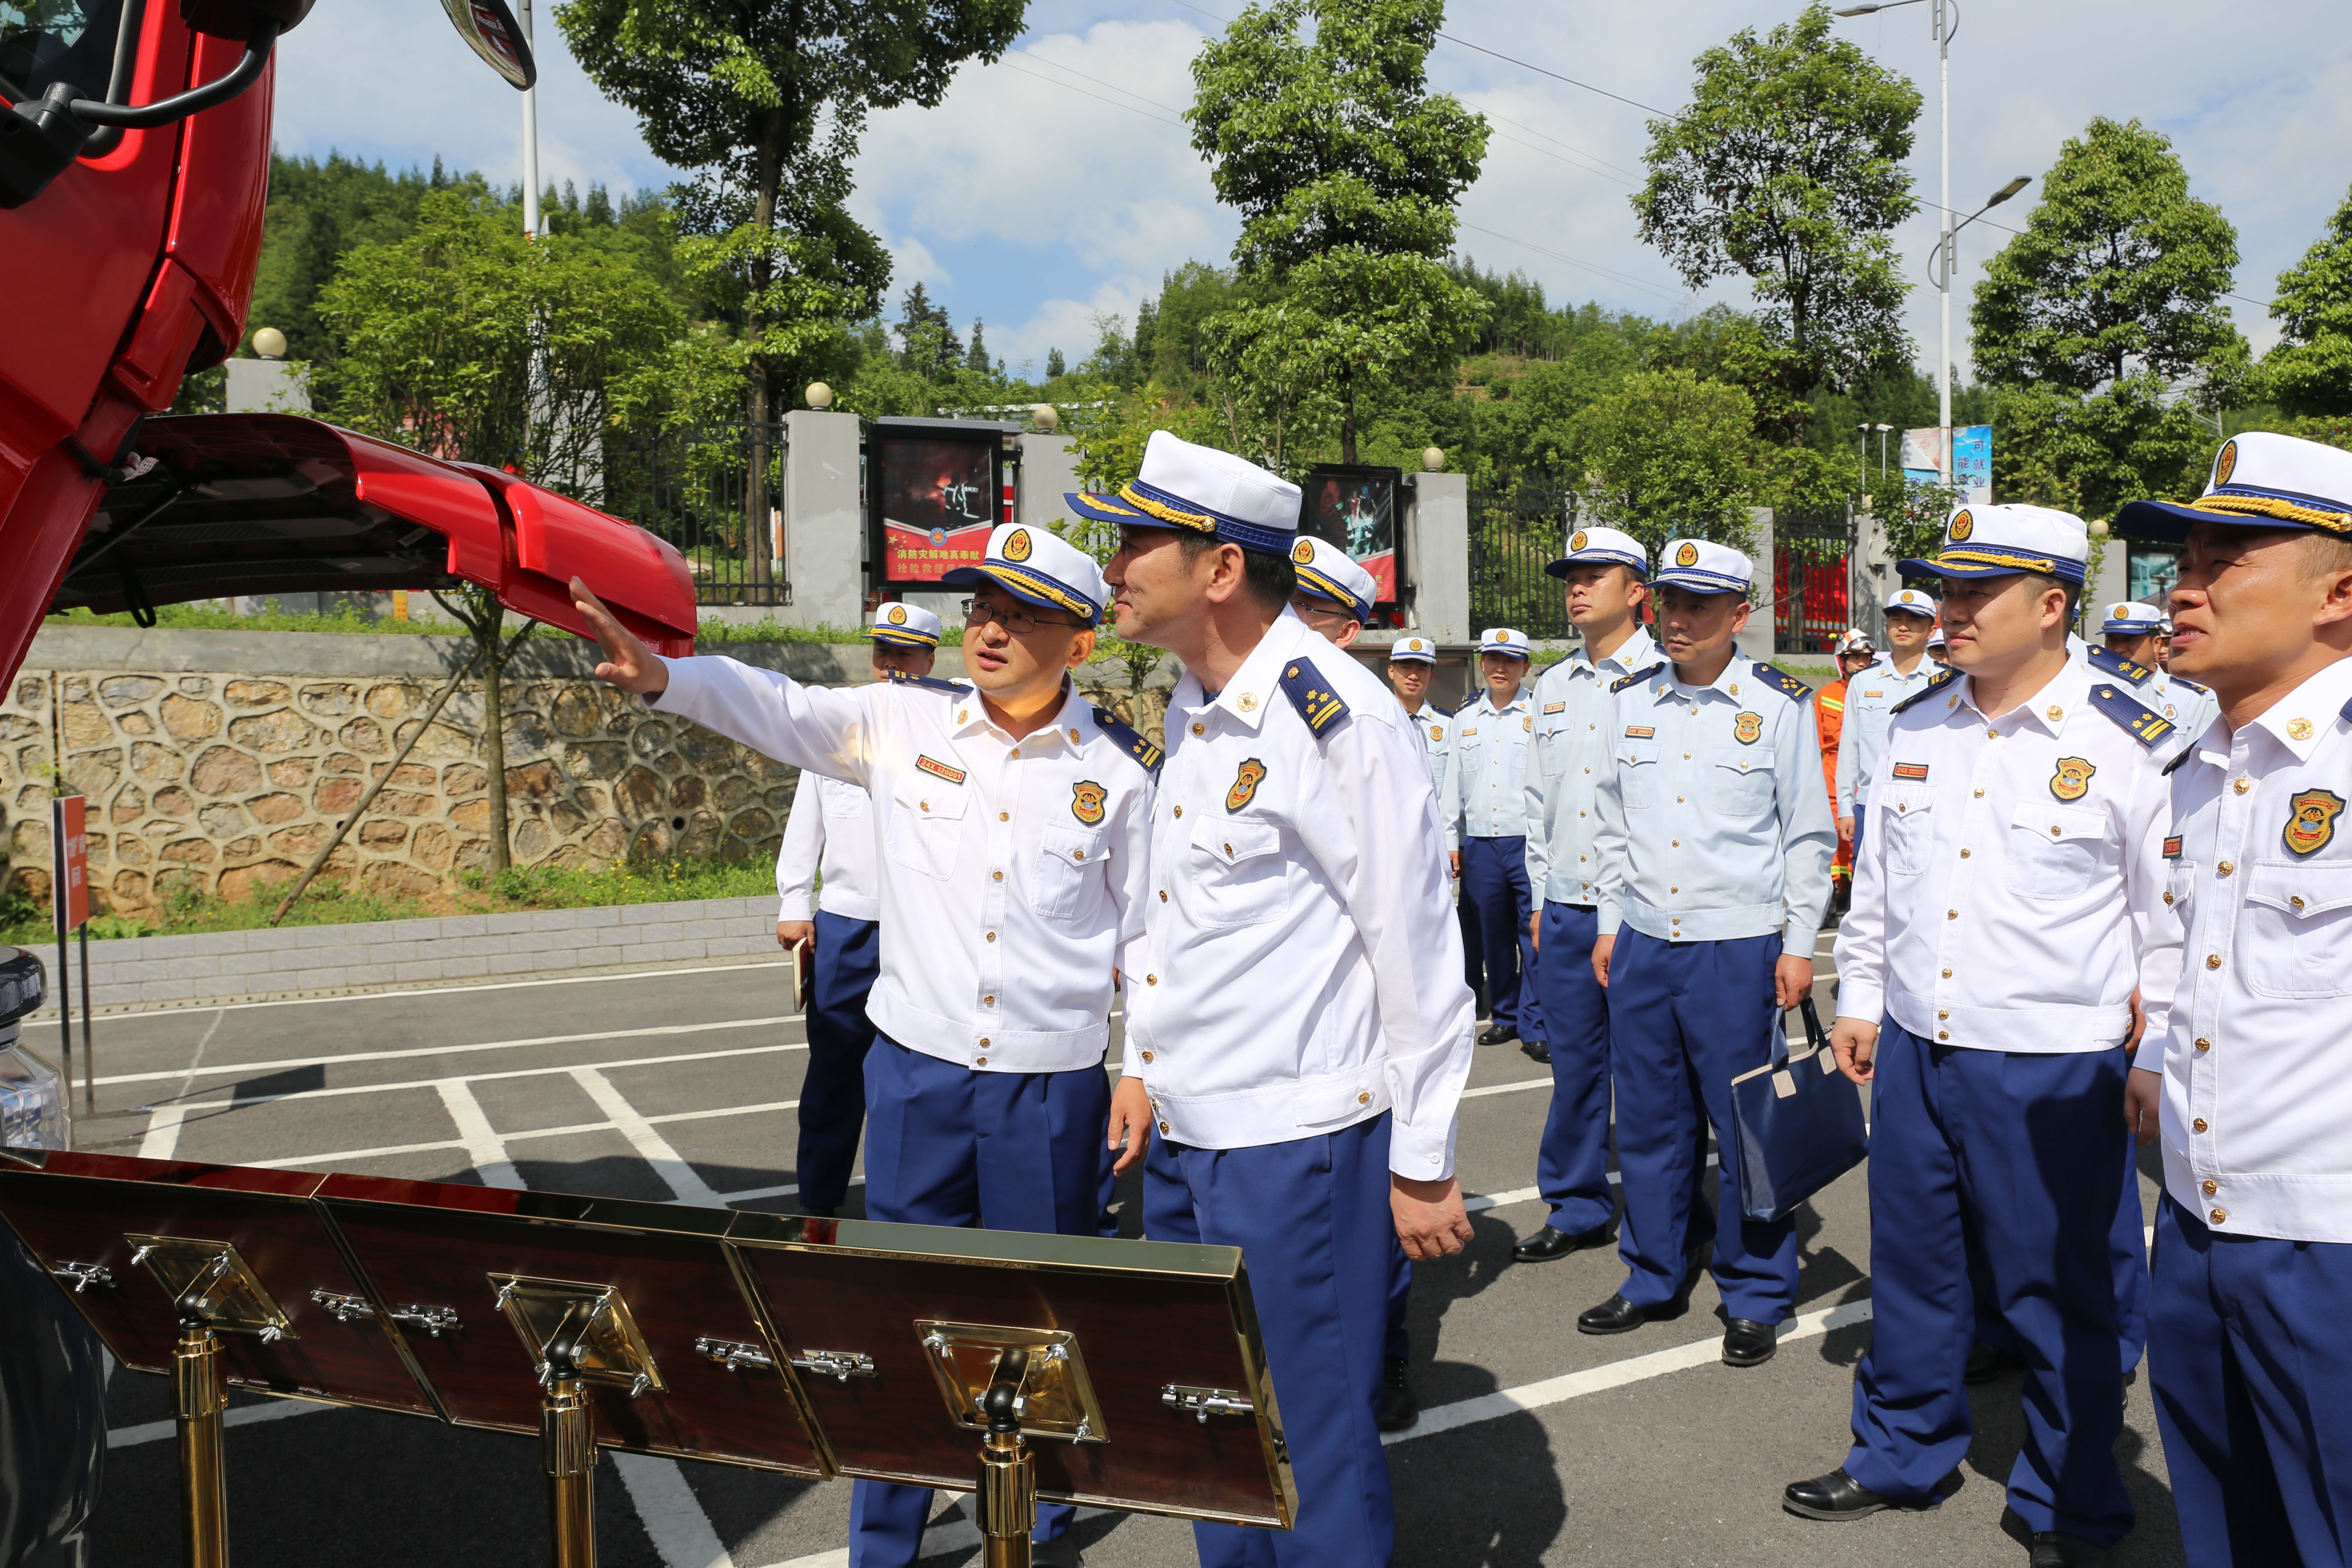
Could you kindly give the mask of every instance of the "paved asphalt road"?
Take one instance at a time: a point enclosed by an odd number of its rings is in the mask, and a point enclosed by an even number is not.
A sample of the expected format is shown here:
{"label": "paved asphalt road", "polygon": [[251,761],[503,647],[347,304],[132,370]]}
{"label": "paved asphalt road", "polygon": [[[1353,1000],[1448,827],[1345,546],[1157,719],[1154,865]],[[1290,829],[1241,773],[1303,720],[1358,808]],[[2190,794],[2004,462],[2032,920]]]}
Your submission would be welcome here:
{"label": "paved asphalt road", "polygon": [[[2015,1376],[1977,1392],[1978,1435],[1956,1492],[1938,1510],[1826,1526],[1786,1516],[1777,1500],[1785,1481],[1831,1469],[1843,1456],[1852,1370],[1869,1336],[1869,1230],[1861,1171],[1822,1194],[1803,1219],[1800,1315],[1766,1367],[1737,1372],[1718,1363],[1719,1310],[1712,1285],[1702,1280],[1686,1317],[1612,1339],[1579,1336],[1572,1321],[1622,1278],[1613,1251],[1515,1267],[1511,1244],[1543,1221],[1530,1184],[1549,1079],[1513,1046],[1481,1050],[1463,1110],[1459,1163],[1478,1234],[1465,1255],[1419,1270],[1412,1321],[1423,1421],[1389,1449],[1398,1499],[1400,1565],[2022,1564],[2025,1549],[2002,1528],[2002,1483],[2021,1436]],[[101,1108],[131,1113],[83,1124],[85,1148],[791,1211],[794,1121],[805,1039],[781,965],[750,965],[110,1017],[100,1021]],[[537,1442],[409,1418],[238,1395],[227,1443],[233,1552],[239,1568],[490,1568],[544,1560]],[[832,1568],[843,1564],[850,1489],[743,1470],[622,1456],[600,1468],[601,1560],[610,1568]],[[109,1389],[111,1441],[98,1532],[102,1568],[178,1560],[168,1389],[161,1378],[117,1372]],[[2183,1562],[2144,1377],[2131,1386],[2121,1455],[2141,1524],[2112,1558],[2116,1568]],[[1192,1564],[1189,1526],[1168,1519],[1083,1515],[1077,1531],[1094,1564]],[[958,1499],[940,1496],[926,1564],[975,1563],[979,1539]]]}

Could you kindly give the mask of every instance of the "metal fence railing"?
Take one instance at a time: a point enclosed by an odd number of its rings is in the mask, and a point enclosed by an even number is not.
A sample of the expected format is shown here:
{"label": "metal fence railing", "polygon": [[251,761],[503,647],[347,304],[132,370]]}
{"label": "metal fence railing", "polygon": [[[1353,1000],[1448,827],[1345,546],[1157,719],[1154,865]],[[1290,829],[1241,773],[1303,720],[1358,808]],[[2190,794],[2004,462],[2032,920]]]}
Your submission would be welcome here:
{"label": "metal fence railing", "polygon": [[698,605],[787,605],[793,598],[782,554],[782,478],[786,443],[785,426],[782,423],[704,426],[606,443],[600,507],[667,540],[684,554],[695,582]]}
{"label": "metal fence railing", "polygon": [[1830,519],[1775,518],[1772,524],[1775,649],[1781,654],[1831,654],[1843,632],[1852,624],[1850,587],[1853,531],[1850,520],[1843,516]]}
{"label": "metal fence railing", "polygon": [[1570,635],[1560,583],[1545,574],[1544,565],[1560,555],[1576,503],[1573,491],[1523,484],[1511,490],[1473,489],[1469,495],[1469,578],[1472,631],[1492,626],[1515,626],[1532,638],[1565,638]]}

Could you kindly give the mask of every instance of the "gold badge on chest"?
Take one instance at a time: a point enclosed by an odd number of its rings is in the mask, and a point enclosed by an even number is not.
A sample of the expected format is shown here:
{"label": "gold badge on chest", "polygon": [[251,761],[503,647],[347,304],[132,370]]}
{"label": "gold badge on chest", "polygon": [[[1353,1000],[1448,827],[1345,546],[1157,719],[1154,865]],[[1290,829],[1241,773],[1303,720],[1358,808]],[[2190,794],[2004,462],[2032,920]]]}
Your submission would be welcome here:
{"label": "gold badge on chest", "polygon": [[1103,784],[1091,781],[1080,781],[1073,784],[1073,816],[1083,824],[1092,826],[1101,823],[1105,814],[1107,789]]}
{"label": "gold badge on chest", "polygon": [[2345,809],[2346,799],[2328,790],[2314,789],[2294,795],[2290,801],[2290,814],[2282,837],[2286,849],[2299,857],[2309,857],[2332,841],[2335,819]]}
{"label": "gold badge on chest", "polygon": [[1762,714],[1753,711],[1741,711],[1735,717],[1734,736],[1741,744],[1753,744],[1761,737],[1763,726]]}
{"label": "gold badge on chest", "polygon": [[2068,802],[2081,799],[2087,792],[2091,779],[2097,770],[2095,764],[2082,757],[2070,757],[2058,760],[2055,772],[2048,783],[2054,798]]}
{"label": "gold badge on chest", "polygon": [[1266,765],[1259,759],[1248,758],[1239,765],[1235,779],[1225,798],[1225,806],[1229,813],[1238,812],[1250,804],[1257,788],[1267,773]]}

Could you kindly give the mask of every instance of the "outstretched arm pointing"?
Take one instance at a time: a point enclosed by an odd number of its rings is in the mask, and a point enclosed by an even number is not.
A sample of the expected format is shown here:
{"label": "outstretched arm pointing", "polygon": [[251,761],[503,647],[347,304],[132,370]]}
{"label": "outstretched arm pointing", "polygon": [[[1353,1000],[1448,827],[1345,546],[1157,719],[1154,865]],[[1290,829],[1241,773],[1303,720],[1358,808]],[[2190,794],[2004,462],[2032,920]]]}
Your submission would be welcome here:
{"label": "outstretched arm pointing", "polygon": [[667,666],[642,641],[619,623],[579,577],[572,577],[570,586],[575,606],[588,622],[605,658],[595,667],[594,675],[621,689],[642,696],[657,695],[666,689],[669,679]]}

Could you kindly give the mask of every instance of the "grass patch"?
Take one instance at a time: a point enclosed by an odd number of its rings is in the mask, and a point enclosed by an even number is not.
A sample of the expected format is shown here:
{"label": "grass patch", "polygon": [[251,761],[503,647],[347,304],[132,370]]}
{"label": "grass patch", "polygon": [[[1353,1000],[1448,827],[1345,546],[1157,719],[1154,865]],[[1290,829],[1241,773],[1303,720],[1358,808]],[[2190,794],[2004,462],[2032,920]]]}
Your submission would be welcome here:
{"label": "grass patch", "polygon": [[[521,868],[494,876],[470,872],[434,893],[413,896],[366,892],[324,878],[313,882],[279,923],[283,926],[333,925],[442,916],[761,896],[773,891],[773,862],[765,858],[741,862],[669,861],[622,866],[604,871]],[[97,915],[89,926],[93,941],[263,929],[283,894],[282,887],[260,889],[243,900],[230,900],[179,889],[168,893],[163,905],[136,916]],[[47,905],[14,890],[0,898],[0,943],[35,949],[56,941]]]}

